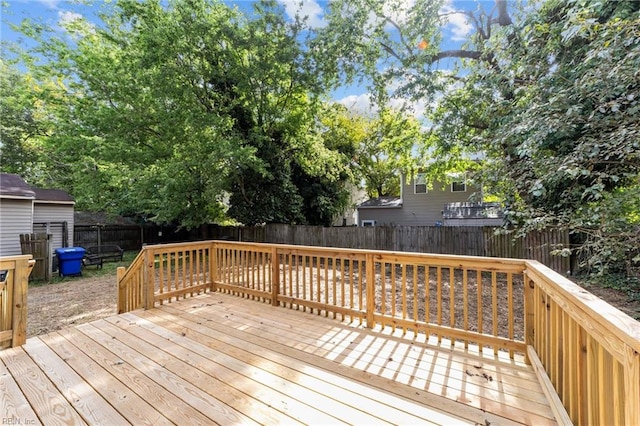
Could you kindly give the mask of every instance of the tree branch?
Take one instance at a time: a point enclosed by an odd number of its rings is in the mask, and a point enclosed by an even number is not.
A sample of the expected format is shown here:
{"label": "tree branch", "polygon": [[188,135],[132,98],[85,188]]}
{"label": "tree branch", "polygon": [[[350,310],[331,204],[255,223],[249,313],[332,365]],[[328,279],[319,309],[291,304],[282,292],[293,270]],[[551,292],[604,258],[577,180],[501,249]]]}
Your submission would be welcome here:
{"label": "tree branch", "polygon": [[482,58],[483,53],[479,51],[455,50],[448,50],[439,52],[435,55],[432,56],[430,62],[436,62],[442,59],[449,58],[457,58],[478,59]]}

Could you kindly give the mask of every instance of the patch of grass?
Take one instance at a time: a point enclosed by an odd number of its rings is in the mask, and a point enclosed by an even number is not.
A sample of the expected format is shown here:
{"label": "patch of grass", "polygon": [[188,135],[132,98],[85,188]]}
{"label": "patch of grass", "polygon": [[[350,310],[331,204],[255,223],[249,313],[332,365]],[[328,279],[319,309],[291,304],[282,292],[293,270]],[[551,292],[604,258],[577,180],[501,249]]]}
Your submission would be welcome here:
{"label": "patch of grass", "polygon": [[624,274],[606,274],[601,275],[596,275],[588,278],[584,281],[590,286],[595,286],[614,289],[625,293],[630,301],[636,302],[640,301],[640,277],[624,275]]}
{"label": "patch of grass", "polygon": [[104,262],[102,267],[100,270],[96,265],[84,266],[81,268],[82,276],[72,276],[60,277],[57,272],[54,272],[51,281],[49,282],[42,280],[33,281],[29,283],[29,287],[36,287],[48,284],[53,284],[75,280],[83,278],[89,278],[110,275],[115,275],[117,268],[122,266],[127,267],[131,264],[139,252],[140,251],[124,251],[123,261],[113,262],[114,261]]}

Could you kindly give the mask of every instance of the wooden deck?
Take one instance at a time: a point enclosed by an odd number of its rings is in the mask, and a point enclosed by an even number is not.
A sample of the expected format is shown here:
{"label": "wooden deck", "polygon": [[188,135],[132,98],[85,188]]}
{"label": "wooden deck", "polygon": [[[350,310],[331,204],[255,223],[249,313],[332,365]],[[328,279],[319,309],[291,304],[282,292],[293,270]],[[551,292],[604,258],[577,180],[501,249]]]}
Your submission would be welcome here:
{"label": "wooden deck", "polygon": [[435,424],[555,424],[549,405],[531,367],[519,360],[498,362],[491,356],[482,356],[469,349],[430,345],[422,340],[364,328],[356,322],[349,323],[220,293],[209,293],[144,311],[139,310],[27,340],[24,346],[0,351],[0,414],[5,424],[211,424]]}

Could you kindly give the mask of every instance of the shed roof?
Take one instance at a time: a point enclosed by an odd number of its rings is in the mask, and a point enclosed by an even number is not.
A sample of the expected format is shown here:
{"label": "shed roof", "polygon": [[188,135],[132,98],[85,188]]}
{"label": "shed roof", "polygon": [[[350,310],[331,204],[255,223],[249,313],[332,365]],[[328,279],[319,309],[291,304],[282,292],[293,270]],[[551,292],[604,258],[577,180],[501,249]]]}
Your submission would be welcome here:
{"label": "shed roof", "polygon": [[57,189],[44,189],[32,187],[31,189],[35,192],[35,198],[36,202],[50,202],[68,204],[74,204],[75,202],[73,198],[66,191]]}
{"label": "shed roof", "polygon": [[367,200],[360,204],[358,208],[402,208],[402,198],[393,196],[387,196],[385,197],[380,197]]}
{"label": "shed roof", "polygon": [[35,199],[35,193],[32,189],[19,175],[6,173],[0,173],[0,197],[11,198],[16,198]]}

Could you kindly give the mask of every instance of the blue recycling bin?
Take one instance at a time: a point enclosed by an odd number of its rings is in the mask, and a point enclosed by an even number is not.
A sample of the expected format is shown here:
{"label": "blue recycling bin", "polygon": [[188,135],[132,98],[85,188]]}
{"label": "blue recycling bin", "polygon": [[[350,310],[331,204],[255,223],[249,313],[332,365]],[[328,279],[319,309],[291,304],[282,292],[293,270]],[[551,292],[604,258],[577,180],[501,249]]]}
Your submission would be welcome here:
{"label": "blue recycling bin", "polygon": [[81,247],[69,247],[65,248],[59,248],[54,250],[58,259],[58,265],[59,275],[62,276],[81,275],[82,260],[83,260],[85,253],[85,249]]}

